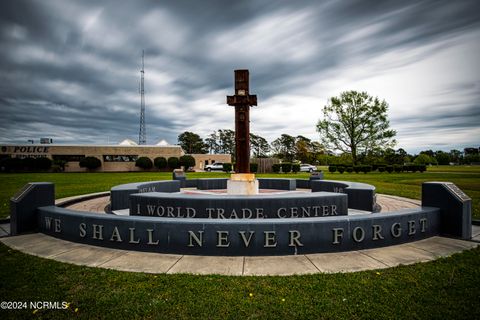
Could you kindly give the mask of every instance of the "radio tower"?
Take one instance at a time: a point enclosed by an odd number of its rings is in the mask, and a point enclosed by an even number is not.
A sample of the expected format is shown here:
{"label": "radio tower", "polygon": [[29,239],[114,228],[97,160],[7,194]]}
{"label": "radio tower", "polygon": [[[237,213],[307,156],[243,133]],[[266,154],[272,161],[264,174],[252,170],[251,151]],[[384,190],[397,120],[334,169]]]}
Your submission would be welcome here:
{"label": "radio tower", "polygon": [[141,101],[140,120],[139,141],[139,145],[146,145],[146,138],[145,117],[145,107],[144,86],[144,50],[142,50],[142,68],[140,72],[141,72],[141,82],[140,87]]}

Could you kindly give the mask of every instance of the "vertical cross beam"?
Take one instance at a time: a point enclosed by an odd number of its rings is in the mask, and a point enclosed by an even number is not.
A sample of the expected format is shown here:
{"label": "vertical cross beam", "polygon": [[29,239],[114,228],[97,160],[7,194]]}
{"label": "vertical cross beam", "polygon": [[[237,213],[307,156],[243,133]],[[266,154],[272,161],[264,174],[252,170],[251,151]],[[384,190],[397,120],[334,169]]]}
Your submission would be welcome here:
{"label": "vertical cross beam", "polygon": [[231,96],[227,96],[227,104],[235,107],[235,158],[236,162],[235,169],[235,173],[250,173],[250,148],[249,111],[251,106],[257,106],[257,99],[256,95],[249,95],[249,70],[235,70],[235,95]]}

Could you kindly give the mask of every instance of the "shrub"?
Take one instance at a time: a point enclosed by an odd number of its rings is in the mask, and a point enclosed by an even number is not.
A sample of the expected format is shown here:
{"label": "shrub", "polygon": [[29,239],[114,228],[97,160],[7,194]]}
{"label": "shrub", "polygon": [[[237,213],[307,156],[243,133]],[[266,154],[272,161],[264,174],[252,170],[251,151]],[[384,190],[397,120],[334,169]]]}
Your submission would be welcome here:
{"label": "shrub", "polygon": [[250,172],[254,173],[258,172],[258,163],[250,163]]}
{"label": "shrub", "polygon": [[422,173],[426,171],[426,165],[417,165],[417,167],[418,171]]}
{"label": "shrub", "polygon": [[363,165],[362,168],[361,167],[363,173],[368,174],[366,173],[371,172],[372,168],[370,165]]}
{"label": "shrub", "polygon": [[300,170],[300,164],[292,164],[292,172],[294,173],[298,173]]}
{"label": "shrub", "polygon": [[233,167],[231,163],[223,163],[223,171],[227,172],[231,172]]}
{"label": "shrub", "polygon": [[330,173],[333,173],[337,171],[337,167],[335,166],[330,165],[328,169]]}
{"label": "shrub", "polygon": [[408,172],[415,172],[416,168],[416,167],[417,166],[412,163],[408,163],[403,166],[403,171]]}
{"label": "shrub", "polygon": [[272,171],[275,173],[279,173],[280,171],[281,165],[277,163],[278,164],[273,164],[272,167]]}
{"label": "shrub", "polygon": [[385,168],[388,173],[392,173],[393,171],[393,166],[391,165],[387,165]]}
{"label": "shrub", "polygon": [[101,162],[98,158],[91,156],[83,158],[82,158],[79,163],[79,166],[83,168],[87,168],[89,170],[93,170],[98,168],[101,166]]}
{"label": "shrub", "polygon": [[354,169],[353,167],[349,166],[346,168],[346,172],[348,173],[352,173]]}
{"label": "shrub", "polygon": [[361,172],[362,170],[362,166],[358,165],[355,165],[353,168],[353,170],[357,173]]}
{"label": "shrub", "polygon": [[0,168],[1,167],[3,168],[1,169],[7,172],[15,171],[21,169],[23,165],[22,159],[18,158],[14,158],[8,157],[1,160]]}
{"label": "shrub", "polygon": [[52,164],[52,160],[48,158],[44,157],[40,157],[35,159],[35,163],[34,168],[40,170],[47,170],[51,168]]}
{"label": "shrub", "polygon": [[345,170],[345,167],[344,166],[340,166],[337,168],[340,174],[343,174]]}
{"label": "shrub", "polygon": [[194,157],[190,155],[184,155],[180,157],[179,162],[180,166],[183,166],[186,172],[189,168],[196,166],[195,165],[196,163]]}
{"label": "shrub", "polygon": [[385,171],[385,166],[380,166],[379,168],[378,166],[378,170],[381,174],[382,173]]}
{"label": "shrub", "polygon": [[399,173],[403,171],[403,167],[404,166],[395,164],[394,166],[393,164],[393,168],[396,173]]}
{"label": "shrub", "polygon": [[163,157],[157,157],[154,159],[154,163],[155,167],[161,170],[162,169],[166,169],[168,164],[167,163],[167,159]]}
{"label": "shrub", "polygon": [[147,157],[141,157],[137,159],[135,163],[135,166],[139,167],[145,170],[151,169],[153,167],[153,163],[151,159]]}
{"label": "shrub", "polygon": [[281,164],[282,172],[284,173],[288,173],[292,171],[292,164],[290,163],[283,163]]}
{"label": "shrub", "polygon": [[167,161],[168,168],[173,170],[174,169],[178,169],[180,167],[179,163],[179,159],[176,157],[169,157]]}
{"label": "shrub", "polygon": [[35,158],[29,157],[28,157],[21,160],[21,164],[20,169],[32,171],[34,171],[36,168],[37,163]]}

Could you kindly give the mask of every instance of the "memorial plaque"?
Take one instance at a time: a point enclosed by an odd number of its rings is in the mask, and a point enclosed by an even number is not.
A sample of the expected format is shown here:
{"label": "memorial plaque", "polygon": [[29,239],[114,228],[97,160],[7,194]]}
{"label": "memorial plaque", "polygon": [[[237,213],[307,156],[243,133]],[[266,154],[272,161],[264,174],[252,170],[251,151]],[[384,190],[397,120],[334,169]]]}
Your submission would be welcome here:
{"label": "memorial plaque", "polygon": [[460,200],[463,202],[463,201],[467,201],[472,199],[459,188],[454,184],[452,183],[445,183],[444,185]]}

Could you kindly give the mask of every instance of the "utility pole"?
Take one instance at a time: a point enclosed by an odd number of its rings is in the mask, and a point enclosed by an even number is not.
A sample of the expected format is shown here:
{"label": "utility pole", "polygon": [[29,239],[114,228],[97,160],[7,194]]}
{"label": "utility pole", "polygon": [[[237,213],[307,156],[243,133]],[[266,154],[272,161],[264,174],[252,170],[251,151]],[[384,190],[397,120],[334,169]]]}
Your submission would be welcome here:
{"label": "utility pole", "polygon": [[138,144],[141,145],[146,145],[146,141],[147,141],[146,137],[145,116],[145,107],[144,86],[144,50],[142,50],[142,68],[140,72],[141,74],[141,79],[140,90],[141,98],[140,119],[139,140]]}

